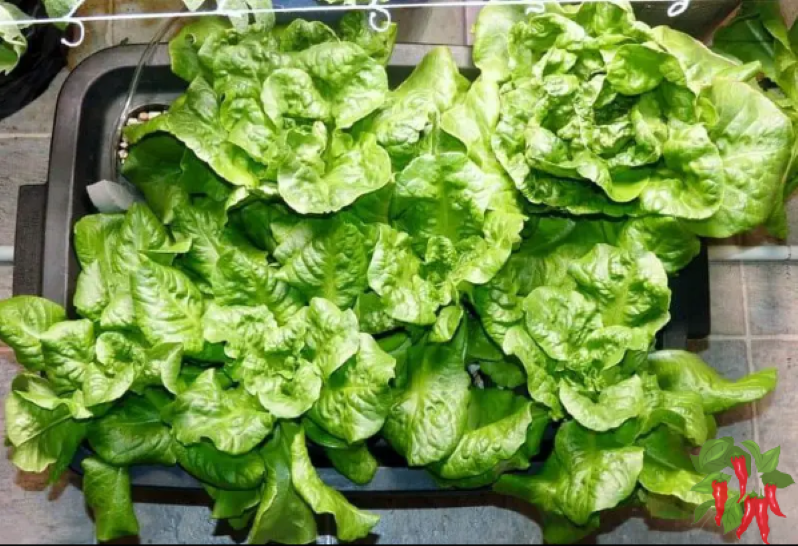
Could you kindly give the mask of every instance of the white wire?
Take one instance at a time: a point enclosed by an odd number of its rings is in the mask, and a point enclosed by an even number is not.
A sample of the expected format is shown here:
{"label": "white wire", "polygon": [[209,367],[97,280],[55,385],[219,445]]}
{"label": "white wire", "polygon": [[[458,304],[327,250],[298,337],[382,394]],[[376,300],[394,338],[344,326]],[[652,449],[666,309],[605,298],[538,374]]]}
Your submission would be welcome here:
{"label": "white wire", "polygon": [[[85,23],[100,21],[121,21],[169,18],[188,18],[214,15],[231,16],[254,15],[268,13],[290,13],[294,14],[347,11],[369,11],[369,23],[375,31],[382,32],[389,28],[392,19],[390,11],[398,9],[430,8],[483,7],[488,3],[483,0],[467,0],[456,2],[437,1],[400,4],[378,4],[378,0],[370,0],[370,4],[340,5],[326,5],[295,7],[252,8],[231,10],[226,8],[227,0],[219,0],[217,9],[208,11],[194,11],[143,13],[131,13],[75,16],[73,12],[63,17],[14,20],[0,20],[0,26],[14,26],[25,27],[31,25],[54,24],[77,25],[79,29],[78,39],[72,40],[62,40],[67,47],[78,47],[85,38]],[[496,0],[491,4],[514,5],[528,5],[527,13],[542,13],[545,3],[573,3],[596,2],[603,0]],[[676,17],[686,12],[692,0],[632,0],[642,2],[671,3],[667,11],[669,16]]]}

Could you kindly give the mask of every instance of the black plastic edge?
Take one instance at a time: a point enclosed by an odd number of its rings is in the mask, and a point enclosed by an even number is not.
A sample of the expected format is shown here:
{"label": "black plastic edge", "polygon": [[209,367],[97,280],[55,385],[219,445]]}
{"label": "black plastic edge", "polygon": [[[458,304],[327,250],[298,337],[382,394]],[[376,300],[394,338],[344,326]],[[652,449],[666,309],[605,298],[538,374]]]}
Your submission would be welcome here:
{"label": "black plastic edge", "polygon": [[14,245],[15,249],[12,292],[13,295],[41,295],[42,291],[43,253],[47,190],[46,185],[24,185],[19,188],[17,206],[17,210]]}
{"label": "black plastic edge", "polygon": [[689,288],[685,292],[691,291],[690,301],[685,303],[690,309],[688,339],[703,339],[709,336],[711,331],[711,316],[710,270],[708,246],[704,243],[701,248],[701,252],[690,265],[692,275]]}
{"label": "black plastic edge", "polygon": [[705,339],[711,332],[709,270],[708,247],[703,243],[699,254],[681,271],[670,278],[670,285],[672,293],[671,311],[672,315],[671,320],[663,331],[664,348],[684,348],[688,339]]}
{"label": "black plastic edge", "polygon": [[[395,467],[380,467],[372,481],[368,485],[360,486],[348,480],[331,467],[316,468],[321,479],[328,485],[354,498],[368,494],[411,494],[415,492],[438,495],[463,494],[462,490],[441,489],[429,473],[422,469]],[[201,483],[178,466],[173,467],[153,466],[135,466],[130,468],[131,482],[135,487],[183,491],[204,491]],[[87,448],[82,446],[70,465],[70,469],[77,474],[83,476],[81,461],[93,455]]]}

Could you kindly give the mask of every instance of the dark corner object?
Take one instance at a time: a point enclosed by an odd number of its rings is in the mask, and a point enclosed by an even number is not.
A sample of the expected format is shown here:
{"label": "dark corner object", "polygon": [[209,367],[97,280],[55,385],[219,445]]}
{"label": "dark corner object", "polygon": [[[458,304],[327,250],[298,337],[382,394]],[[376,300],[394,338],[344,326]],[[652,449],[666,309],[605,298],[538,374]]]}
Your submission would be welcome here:
{"label": "dark corner object", "polygon": [[[0,120],[13,114],[37,98],[44,92],[55,77],[66,65],[65,48],[60,41],[64,35],[63,31],[53,25],[34,25],[22,31],[28,43],[27,51],[21,58],[18,65],[7,75],[0,74]],[[33,18],[42,18],[47,17],[41,0],[11,0],[11,2]]]}
{"label": "dark corner object", "polygon": [[[57,105],[47,185],[21,187],[18,205],[13,293],[40,295],[65,306],[74,317],[71,303],[79,268],[72,246],[72,227],[78,219],[94,212],[86,192],[86,185],[111,176],[111,154],[116,154],[118,136],[115,132],[134,70],[146,46],[120,46],[94,55],[78,67],[67,79]],[[672,321],[660,334],[658,345],[664,348],[686,348],[688,338],[703,338],[709,334],[709,286],[707,253],[705,247],[699,256],[671,282],[673,293],[671,309]],[[311,453],[320,475],[325,482],[348,495],[358,496],[380,494],[400,495],[423,491],[426,497],[433,492],[463,496],[468,491],[443,491],[425,470],[411,468],[382,441],[372,447],[381,466],[374,480],[366,486],[357,486],[337,473],[320,453]],[[166,44],[157,49],[150,64],[145,67],[138,89],[131,103],[133,111],[146,106],[170,104],[185,88],[185,83],[171,73]],[[202,489],[198,482],[178,467],[133,467],[130,472],[134,486],[186,491]],[[406,78],[432,46],[398,44],[388,67],[389,78],[394,85]],[[478,74],[471,62],[471,49],[466,47],[451,47],[453,54],[464,74],[473,79]],[[554,435],[553,427],[546,435],[541,451],[548,454]],[[80,473],[79,461],[91,453],[84,448],[73,462],[72,469]]]}

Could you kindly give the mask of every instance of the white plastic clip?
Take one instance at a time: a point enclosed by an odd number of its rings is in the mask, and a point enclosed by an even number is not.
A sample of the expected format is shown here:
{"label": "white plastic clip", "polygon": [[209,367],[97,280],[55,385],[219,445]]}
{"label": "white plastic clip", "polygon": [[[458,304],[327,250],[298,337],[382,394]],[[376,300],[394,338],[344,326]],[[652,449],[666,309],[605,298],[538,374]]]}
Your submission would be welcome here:
{"label": "white plastic clip", "polygon": [[369,24],[373,30],[380,33],[388,31],[392,22],[392,17],[390,11],[378,5],[378,0],[371,0],[369,6]]}
{"label": "white plastic clip", "polygon": [[78,30],[78,35],[74,40],[70,40],[66,37],[62,38],[61,41],[62,44],[70,48],[75,48],[81,45],[84,41],[86,33],[85,25],[82,20],[73,20],[68,23],[71,25],[75,25]]}
{"label": "white plastic clip", "polygon": [[676,17],[681,15],[686,12],[690,5],[691,0],[675,0],[672,5],[668,8],[667,12],[670,17]]}

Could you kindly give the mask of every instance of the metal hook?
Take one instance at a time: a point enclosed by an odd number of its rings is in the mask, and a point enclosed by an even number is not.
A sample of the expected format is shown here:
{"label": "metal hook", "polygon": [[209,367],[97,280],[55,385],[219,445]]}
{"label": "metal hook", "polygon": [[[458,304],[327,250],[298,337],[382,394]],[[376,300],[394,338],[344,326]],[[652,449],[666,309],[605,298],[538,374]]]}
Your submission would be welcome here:
{"label": "metal hook", "polygon": [[539,15],[545,13],[546,9],[545,6],[544,1],[540,0],[534,0],[526,7],[525,12],[528,15],[532,14]]}
{"label": "metal hook", "polygon": [[690,5],[691,0],[677,0],[668,8],[667,12],[670,17],[676,17],[686,12]]}
{"label": "metal hook", "polygon": [[[391,25],[392,19],[390,11],[389,11],[383,7],[378,7],[378,0],[371,0],[369,7],[369,24],[374,31],[381,33],[388,31]],[[377,20],[382,19],[381,22]]]}
{"label": "metal hook", "polygon": [[77,37],[74,41],[70,41],[67,37],[62,38],[61,41],[62,44],[70,48],[75,48],[81,45],[85,39],[86,31],[84,22],[80,20],[76,20],[68,23],[77,27],[79,32]]}

